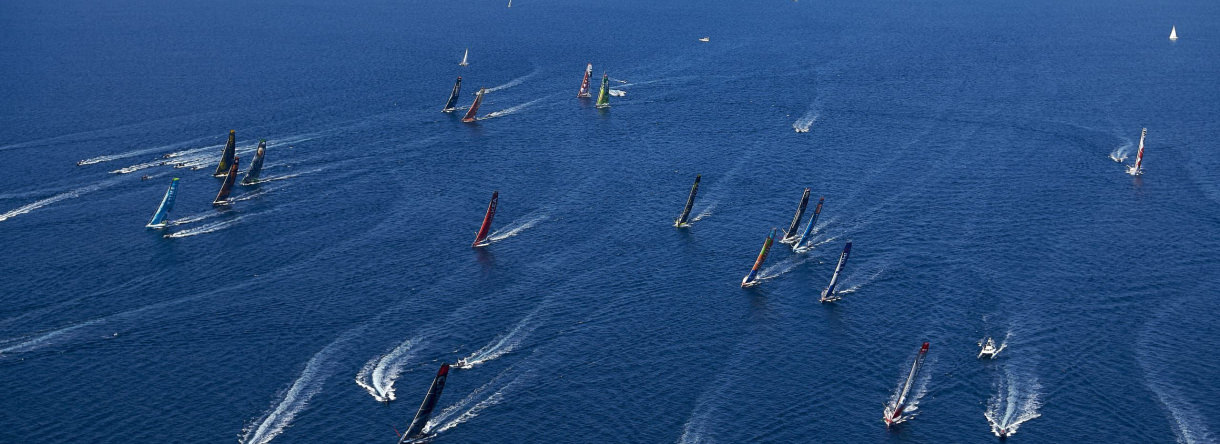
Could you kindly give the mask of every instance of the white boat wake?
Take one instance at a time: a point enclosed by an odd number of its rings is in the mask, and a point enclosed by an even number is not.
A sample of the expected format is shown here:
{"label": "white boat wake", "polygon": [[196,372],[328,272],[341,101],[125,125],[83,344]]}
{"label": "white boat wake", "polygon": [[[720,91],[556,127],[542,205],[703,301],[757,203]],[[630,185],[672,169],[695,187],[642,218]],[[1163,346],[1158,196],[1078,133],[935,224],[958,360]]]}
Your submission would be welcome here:
{"label": "white boat wake", "polygon": [[[448,407],[432,418],[424,428],[424,434],[431,435],[442,433],[475,417],[485,409],[501,402],[510,389],[521,381],[522,376],[517,377],[502,386],[498,385],[499,380],[513,368],[510,367],[457,403]],[[484,393],[498,386],[492,393],[484,397]]]}
{"label": "white boat wake", "polygon": [[778,277],[791,271],[800,265],[808,261],[811,258],[807,256],[802,256],[798,257],[790,257],[785,259],[766,268],[759,272],[756,281],[760,281],[769,280]]}
{"label": "white boat wake", "polygon": [[536,67],[533,71],[526,75],[512,80],[504,84],[489,88],[485,90],[485,93],[489,93],[506,89],[519,85],[525,81],[532,77],[540,71]]}
{"label": "white boat wake", "polygon": [[532,322],[539,309],[535,309],[519,322],[508,332],[454,364],[455,369],[470,369],[478,365],[498,358],[513,351],[537,326]]}
{"label": "white boat wake", "polygon": [[809,132],[810,128],[817,120],[821,114],[814,110],[810,110],[793,123],[792,126],[796,132],[801,133]]}
{"label": "white boat wake", "polygon": [[[900,418],[894,421],[894,424],[905,422],[914,418],[917,414],[920,402],[927,393],[929,384],[932,374],[931,372],[921,370],[920,374],[914,385],[913,393],[908,396]],[[902,393],[906,381],[900,381],[885,408],[885,414],[888,418],[892,413],[892,408],[897,402]]]}
{"label": "white boat wake", "polygon": [[283,392],[278,402],[271,408],[244,428],[239,442],[243,444],[264,444],[270,442],[290,425],[297,414],[307,407],[309,400],[323,389],[323,384],[330,373],[330,358],[339,345],[345,343],[360,327],[348,331],[318,352],[308,361],[300,374],[288,389]]}
{"label": "white boat wake", "polygon": [[[154,147],[139,149],[123,153],[98,156],[82,160],[76,164],[81,166],[96,164],[133,157],[164,152],[168,150],[172,150],[195,143],[204,139],[199,138],[188,141]],[[223,145],[217,145],[215,148],[223,147]],[[166,157],[171,157],[167,153]]]}
{"label": "white boat wake", "polygon": [[542,100],[542,98],[540,98],[502,110],[489,113],[479,118],[480,119],[490,119],[510,115],[515,113],[525,108]]}
{"label": "white boat wake", "polygon": [[542,215],[528,216],[519,219],[495,231],[487,236],[486,242],[491,243],[499,241],[514,236],[527,229],[532,227],[541,222],[549,218],[549,215],[541,214]]}
{"label": "white boat wake", "polygon": [[847,288],[835,291],[839,294],[849,294],[857,291],[876,280],[886,269],[877,269],[877,270],[861,277],[857,280],[857,276],[862,276],[862,274],[858,272],[849,276],[845,276],[844,281],[842,285]]}
{"label": "white boat wake", "polygon": [[1031,377],[1028,382],[1019,381],[1017,376],[1011,369],[1006,367],[1003,378],[997,384],[998,391],[989,401],[985,416],[990,425],[991,432],[997,436],[1001,436],[1001,429],[1009,436],[1015,434],[1020,425],[1040,416],[1038,410],[1042,405],[1039,399],[1041,387],[1036,378]]}
{"label": "white boat wake", "polygon": [[609,89],[608,91],[609,95],[616,97],[624,97],[627,93],[627,92],[623,90],[613,89]]}
{"label": "white boat wake", "polygon": [[414,350],[420,342],[416,337],[403,342],[390,351],[367,362],[356,375],[355,382],[362,387],[379,402],[387,402],[395,399],[395,393],[394,384],[401,374],[404,367],[408,360],[414,356]]}
{"label": "white boat wake", "polygon": [[210,223],[196,227],[165,234],[164,238],[181,238],[216,232],[234,225],[248,217],[263,213],[257,213],[255,214],[238,216],[232,219]]}
{"label": "white boat wake", "polygon": [[33,211],[64,200],[78,197],[82,195],[103,189],[116,184],[123,179],[114,178],[58,194],[17,208],[4,213],[0,215],[0,223],[13,217]]}
{"label": "white boat wake", "polygon": [[833,236],[820,240],[813,234],[821,231],[822,225],[818,225],[810,234],[813,235],[813,239],[804,243],[804,245],[793,248],[793,252],[799,254],[806,253],[840,238],[837,236]]}
{"label": "white boat wake", "polygon": [[697,215],[692,218],[688,220],[688,224],[690,223],[697,222],[711,216],[715,208],[716,208],[717,202],[712,202],[705,208],[700,211]]}

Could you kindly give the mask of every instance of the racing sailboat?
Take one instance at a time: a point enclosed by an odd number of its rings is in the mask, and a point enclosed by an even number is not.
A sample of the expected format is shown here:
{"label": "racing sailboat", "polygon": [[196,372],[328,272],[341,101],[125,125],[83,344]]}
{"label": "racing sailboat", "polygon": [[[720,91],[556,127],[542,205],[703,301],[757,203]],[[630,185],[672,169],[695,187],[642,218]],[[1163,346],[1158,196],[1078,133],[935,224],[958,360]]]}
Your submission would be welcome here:
{"label": "racing sailboat", "polygon": [[580,98],[588,98],[592,96],[589,89],[590,79],[592,72],[593,68],[591,63],[588,63],[584,74],[580,89],[579,89],[577,97]]}
{"label": "racing sailboat", "polygon": [[235,130],[230,130],[227,143],[222,152],[222,158],[213,174],[214,177],[224,177],[224,176],[230,168],[230,165],[234,162],[235,154]]}
{"label": "racing sailboat", "polygon": [[887,427],[904,421],[911,418],[902,416],[905,409],[909,407],[905,404],[912,385],[918,373],[929,347],[929,342],[924,342],[913,364],[909,374],[898,396],[893,403],[887,405],[885,409],[883,419]]}
{"label": "racing sailboat", "polygon": [[459,97],[461,86],[462,79],[459,75],[453,88],[450,97],[441,111],[447,113],[453,112],[456,108],[456,104]]}
{"label": "racing sailboat", "polygon": [[164,228],[168,225],[168,214],[173,208],[177,191],[177,187],[180,179],[175,176],[172,180],[158,208],[146,226],[148,228],[153,228],[157,229]]}
{"label": "racing sailboat", "polygon": [[1178,37],[1176,33],[1176,25],[1175,25],[1171,27],[1171,32],[1169,36],[1169,40],[1173,41],[1177,41]]}
{"label": "racing sailboat", "polygon": [[461,66],[467,66],[468,64],[468,52],[469,52],[468,48],[467,48],[464,53],[462,61],[458,64]]}
{"label": "racing sailboat", "polygon": [[689,194],[688,198],[683,211],[679,217],[674,223],[674,226],[680,228],[689,227],[687,220],[692,209],[698,189],[701,177],[701,175],[697,175]]}
{"label": "racing sailboat", "polygon": [[1132,175],[1142,175],[1142,159],[1144,154],[1145,140],[1147,130],[1143,127],[1141,134],[1140,142],[1139,142],[1136,161],[1135,165],[1128,169],[1128,173]]}
{"label": "racing sailboat", "polygon": [[766,258],[772,245],[776,231],[774,227],[765,240],[764,244],[749,274],[743,278],[741,285],[743,288],[752,286],[758,283],[757,277],[758,273]]}
{"label": "racing sailboat", "polygon": [[241,182],[244,185],[251,185],[258,182],[261,171],[263,165],[266,146],[266,141],[261,139],[250,168]]}
{"label": "racing sailboat", "polygon": [[786,230],[781,242],[786,243],[790,243],[796,240],[797,236],[796,232],[799,227],[801,220],[806,209],[810,193],[810,188],[805,188],[801,199],[794,217],[788,229]]}
{"label": "racing sailboat", "polygon": [[598,97],[596,103],[596,108],[607,108],[610,106],[609,101],[609,82],[608,75],[604,73]]}
{"label": "racing sailboat", "polygon": [[820,197],[810,221],[798,239],[794,242],[792,244],[793,249],[795,250],[803,244],[816,224],[824,203],[824,197]]}
{"label": "racing sailboat", "polygon": [[239,158],[235,157],[234,158],[218,194],[213,203],[214,206],[227,205],[230,203],[226,200],[229,195],[238,173]]}
{"label": "racing sailboat", "polygon": [[842,251],[840,257],[830,281],[827,287],[821,292],[820,302],[833,302],[842,298],[836,294],[836,288],[840,274],[849,256],[852,244],[853,243],[849,240]]}
{"label": "racing sailboat", "polygon": [[495,214],[498,203],[498,190],[494,191],[486,211],[484,219],[473,243],[472,242],[472,247],[481,247],[487,245],[486,238],[489,233],[490,227]]}
{"label": "racing sailboat", "polygon": [[436,406],[443,391],[450,367],[448,363],[444,363],[440,367],[430,386],[424,399],[414,418],[407,429],[400,437],[399,444],[416,443],[425,442],[426,435],[424,429],[428,422],[432,413]]}
{"label": "racing sailboat", "polygon": [[484,88],[480,88],[476,95],[474,101],[465,115],[461,121],[467,123],[474,122],[477,120],[476,114],[479,107],[484,96],[486,89]]}

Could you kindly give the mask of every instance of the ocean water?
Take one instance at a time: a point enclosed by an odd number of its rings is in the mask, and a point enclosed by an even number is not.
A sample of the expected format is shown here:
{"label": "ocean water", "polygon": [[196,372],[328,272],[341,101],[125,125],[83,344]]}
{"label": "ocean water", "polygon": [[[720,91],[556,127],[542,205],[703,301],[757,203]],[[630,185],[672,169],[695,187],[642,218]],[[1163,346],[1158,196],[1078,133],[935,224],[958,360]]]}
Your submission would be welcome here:
{"label": "ocean water", "polygon": [[[0,152],[7,166],[0,187],[0,442],[71,442],[393,442],[410,421],[439,363],[466,358],[470,366],[452,371],[431,428],[437,442],[994,442],[993,425],[1018,428],[1010,442],[1217,442],[1220,369],[1216,364],[1220,242],[1220,2],[1185,2],[654,2],[486,1],[464,2],[159,2],[126,0],[0,3]],[[769,228],[787,226],[804,186],[826,200],[811,251],[798,255],[777,242],[756,288],[739,288]],[[211,207],[220,180],[209,176],[231,128],[245,167],[259,138],[269,141],[262,184],[236,187],[232,206]],[[879,419],[923,340],[932,345],[915,389],[916,417],[888,431]],[[602,111],[575,97],[586,62],[627,94]],[[479,87],[490,88],[475,125],[438,111],[459,74],[464,107]],[[164,233],[143,228],[172,177],[182,178],[172,226]],[[854,241],[838,304],[817,303],[843,243]],[[501,192],[492,245],[476,250],[469,247],[492,190]],[[1108,155],[1133,148],[1147,127],[1145,174],[1134,178]],[[672,228],[695,174],[704,176],[690,229]],[[978,361],[976,342],[985,335],[1008,346],[996,361]],[[470,66],[456,65],[468,47]]]}

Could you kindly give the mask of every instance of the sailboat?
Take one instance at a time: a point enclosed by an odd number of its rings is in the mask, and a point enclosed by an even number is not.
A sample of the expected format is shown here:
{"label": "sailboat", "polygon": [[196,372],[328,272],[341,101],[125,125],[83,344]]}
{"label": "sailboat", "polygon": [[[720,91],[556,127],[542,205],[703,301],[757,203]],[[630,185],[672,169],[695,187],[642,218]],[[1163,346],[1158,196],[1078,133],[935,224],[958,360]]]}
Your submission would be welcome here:
{"label": "sailboat", "polygon": [[767,237],[761,250],[751,270],[747,276],[743,278],[741,285],[743,288],[752,286],[758,284],[757,275],[767,256],[770,248],[772,245],[776,231],[774,227]]}
{"label": "sailboat", "polygon": [[682,228],[689,227],[687,220],[692,209],[693,205],[698,189],[701,177],[701,175],[697,175],[691,189],[683,211],[679,217],[674,223],[674,227]]}
{"label": "sailboat", "polygon": [[1134,166],[1130,167],[1128,170],[1129,174],[1138,176],[1142,174],[1142,160],[1144,155],[1145,139],[1147,131],[1146,128],[1142,128],[1141,137],[1139,142],[1136,161]]}
{"label": "sailboat", "polygon": [[432,413],[436,406],[443,391],[450,367],[448,363],[444,363],[440,367],[431,384],[421,405],[414,418],[405,432],[400,436],[399,444],[418,443],[425,442],[426,435],[424,429],[428,422]]}
{"label": "sailboat", "polygon": [[898,397],[895,402],[886,406],[884,413],[883,419],[887,427],[907,420],[910,417],[903,417],[902,414],[909,406],[905,405],[911,387],[917,375],[926,354],[929,348],[929,342],[924,342],[916,358],[908,376]]}
{"label": "sailboat", "polygon": [[591,63],[588,63],[584,74],[580,89],[577,96],[579,98],[588,98],[592,96],[589,89],[589,83],[593,68]]}
{"label": "sailboat", "polygon": [[258,182],[261,171],[263,165],[266,146],[266,141],[261,139],[250,168],[241,182],[244,185],[251,185]]}
{"label": "sailboat", "polygon": [[459,75],[452,90],[451,95],[442,110],[442,112],[448,113],[453,112],[456,108],[456,104],[459,97],[461,86],[462,79]]}
{"label": "sailboat", "polygon": [[606,73],[604,73],[598,97],[596,103],[596,108],[607,108],[610,106],[609,101],[609,90],[608,86],[609,82],[608,77]]}
{"label": "sailboat", "polygon": [[468,52],[469,52],[468,48],[467,48],[464,53],[462,61],[458,64],[461,66],[467,66],[468,64]]}
{"label": "sailboat", "polygon": [[836,288],[840,274],[849,256],[852,244],[853,243],[849,240],[842,251],[840,257],[830,281],[828,285],[822,292],[819,302],[833,302],[842,298],[836,294]]}
{"label": "sailboat", "polygon": [[148,228],[153,228],[158,229],[168,227],[168,214],[173,208],[177,191],[177,187],[180,179],[175,176],[172,180],[158,208],[146,226]]}
{"label": "sailboat", "polygon": [[825,198],[821,196],[817,205],[811,219],[804,230],[796,241],[792,243],[792,246],[794,251],[802,245],[808,237],[812,230],[815,226],[822,210]]}
{"label": "sailboat", "polygon": [[1177,41],[1178,37],[1176,33],[1176,25],[1171,27],[1171,32],[1168,38],[1172,41]]}
{"label": "sailboat", "polygon": [[467,123],[475,122],[477,119],[476,115],[479,107],[483,99],[486,89],[484,88],[480,88],[472,104],[461,121]]}
{"label": "sailboat", "polygon": [[508,3],[507,7],[510,8],[511,8],[512,4],[512,0],[509,0]]}
{"label": "sailboat", "polygon": [[472,244],[472,247],[480,247],[488,245],[486,239],[495,214],[498,203],[498,190],[494,191],[486,211],[484,219],[479,230],[476,234],[476,238]]}
{"label": "sailboat", "polygon": [[213,174],[214,177],[223,177],[229,169],[230,164],[234,162],[235,154],[235,130],[230,130],[227,143],[222,152],[222,158]]}
{"label": "sailboat", "polygon": [[801,199],[794,217],[788,229],[786,230],[781,242],[786,243],[790,243],[796,240],[797,236],[796,232],[806,209],[810,193],[810,188],[805,188]]}
{"label": "sailboat", "polygon": [[225,205],[230,204],[226,200],[236,179],[239,162],[239,158],[235,157],[226,176],[219,192],[213,203],[214,206]]}

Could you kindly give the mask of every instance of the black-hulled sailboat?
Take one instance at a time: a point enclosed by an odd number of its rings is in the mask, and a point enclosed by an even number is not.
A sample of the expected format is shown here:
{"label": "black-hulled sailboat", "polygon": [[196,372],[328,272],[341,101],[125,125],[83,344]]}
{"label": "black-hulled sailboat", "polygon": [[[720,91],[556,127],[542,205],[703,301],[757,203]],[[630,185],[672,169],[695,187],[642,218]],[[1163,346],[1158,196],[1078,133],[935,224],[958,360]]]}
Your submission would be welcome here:
{"label": "black-hulled sailboat", "polygon": [[234,157],[227,174],[222,184],[222,186],[218,194],[213,203],[214,206],[227,205],[230,203],[227,199],[236,180],[239,166],[239,157]]}
{"label": "black-hulled sailboat", "polygon": [[806,208],[810,194],[810,188],[805,188],[801,199],[793,219],[780,242],[785,243],[792,243],[798,238],[797,231]]}
{"label": "black-hulled sailboat", "polygon": [[833,302],[842,298],[836,294],[836,287],[841,273],[850,254],[852,243],[849,239],[842,251],[840,257],[830,281],[827,287],[821,292],[820,302]]}
{"label": "black-hulled sailboat", "polygon": [[427,436],[424,430],[434,410],[443,391],[450,367],[447,363],[441,365],[424,399],[413,420],[407,429],[401,436],[398,442],[400,444],[416,443],[423,442]]}
{"label": "black-hulled sailboat", "polygon": [[701,175],[697,175],[690,191],[688,199],[682,212],[678,219],[675,221],[674,226],[680,228],[689,227],[687,220],[692,209],[700,183]]}
{"label": "black-hulled sailboat", "polygon": [[486,89],[484,88],[480,88],[472,104],[463,118],[462,122],[470,123],[477,121],[477,111],[483,99]]}
{"label": "black-hulled sailboat", "polygon": [[450,96],[442,110],[442,112],[449,113],[455,111],[460,92],[462,79],[461,76],[458,76],[454,85]]}
{"label": "black-hulled sailboat", "polygon": [[263,165],[266,146],[266,141],[261,139],[250,168],[241,182],[244,185],[251,185],[258,182],[261,171]]}
{"label": "black-hulled sailboat", "polygon": [[214,177],[224,177],[228,170],[229,172],[230,166],[234,161],[235,157],[235,130],[230,130],[227,142],[222,152],[222,158],[213,174]]}

